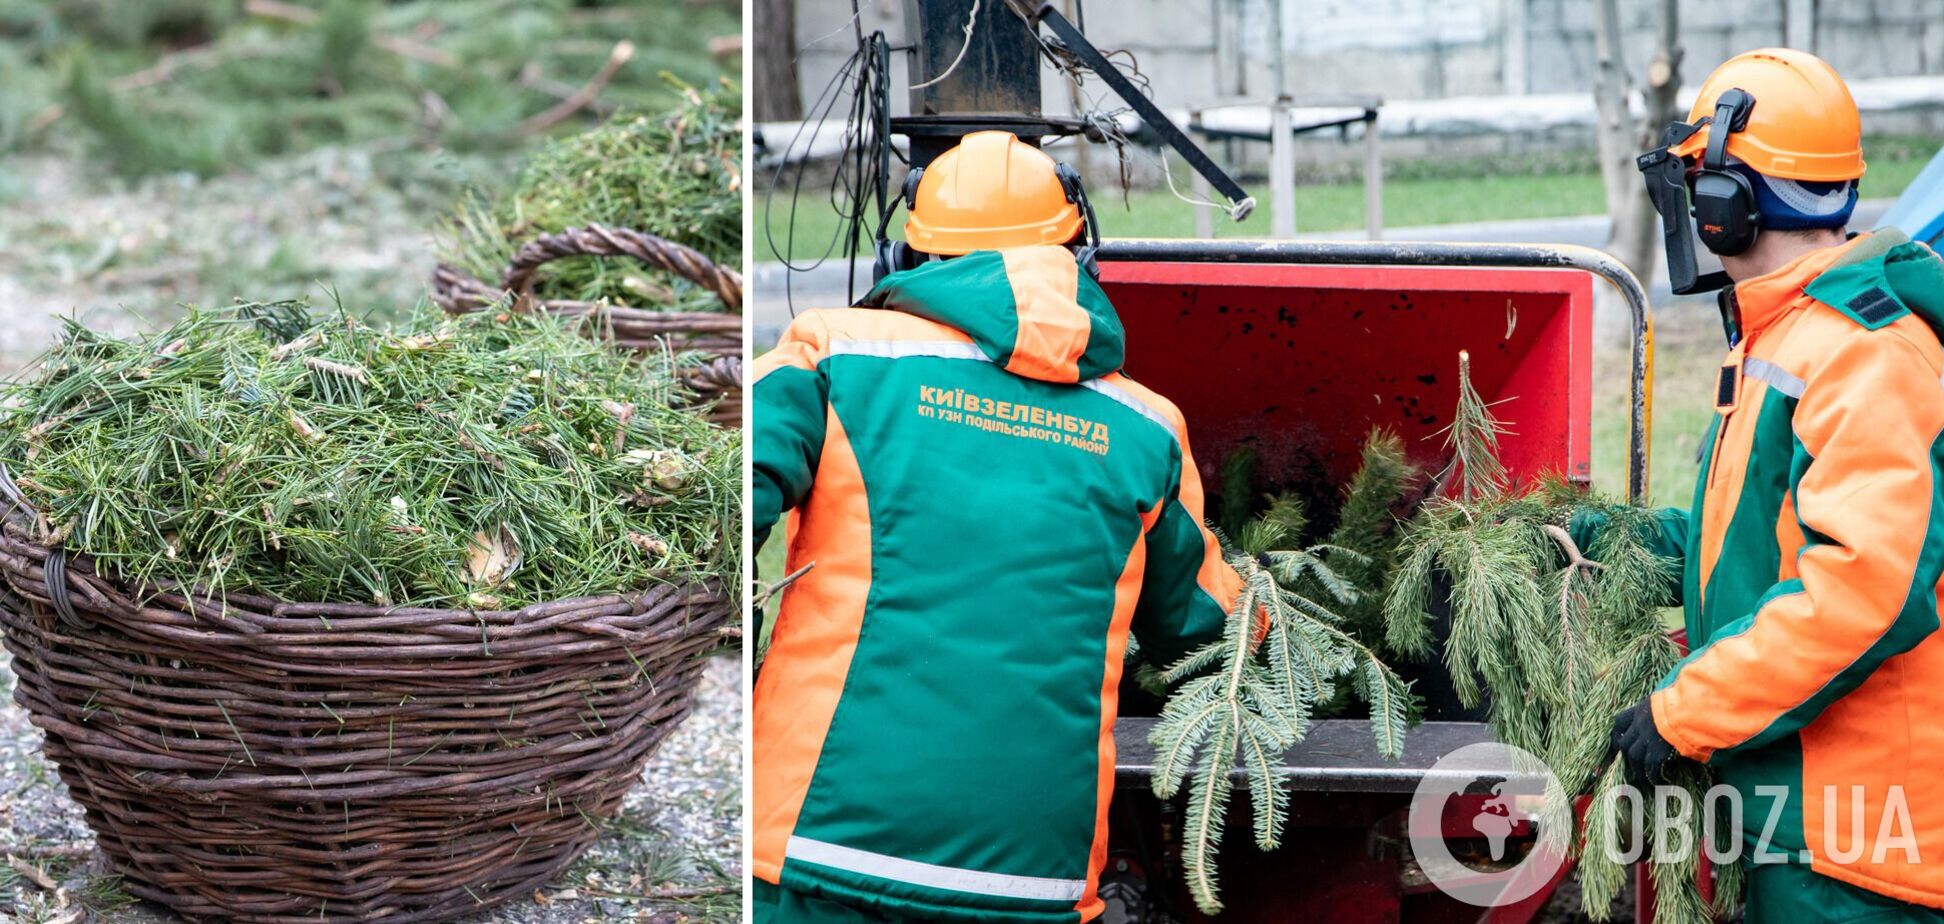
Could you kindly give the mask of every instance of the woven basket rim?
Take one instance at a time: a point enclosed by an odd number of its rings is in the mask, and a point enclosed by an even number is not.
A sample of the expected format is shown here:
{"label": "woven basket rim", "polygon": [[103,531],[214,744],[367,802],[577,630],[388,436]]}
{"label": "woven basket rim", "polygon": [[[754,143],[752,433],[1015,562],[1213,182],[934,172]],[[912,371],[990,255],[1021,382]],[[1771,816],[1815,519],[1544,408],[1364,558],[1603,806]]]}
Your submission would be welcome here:
{"label": "woven basket rim", "polygon": [[[504,303],[518,310],[536,310],[565,315],[616,311],[621,318],[678,326],[677,322],[710,326],[718,319],[736,318],[735,332],[740,340],[740,320],[743,315],[741,272],[723,267],[693,249],[650,232],[590,223],[541,233],[520,246],[497,284],[488,282],[451,263],[438,262],[431,277],[432,300],[448,313],[460,314]],[[618,258],[631,256],[648,267],[677,275],[716,293],[724,308],[719,311],[664,311],[624,303],[533,299],[526,288],[534,271],[546,262],[580,256]]]}
{"label": "woven basket rim", "polygon": [[711,578],[683,578],[636,589],[543,600],[512,609],[497,609],[338,601],[298,601],[257,592],[185,586],[165,579],[138,585],[123,577],[100,571],[92,555],[46,544],[32,534],[33,508],[21,492],[4,460],[0,460],[0,534],[0,570],[9,575],[22,574],[38,562],[44,581],[53,591],[49,602],[65,620],[77,621],[64,586],[78,574],[117,596],[116,609],[139,609],[160,600],[194,614],[198,605],[213,607],[218,616],[204,628],[246,639],[264,634],[264,630],[244,631],[227,617],[232,609],[251,614],[259,623],[276,623],[277,636],[344,633],[339,622],[368,628],[372,621],[410,625],[430,624],[436,619],[464,614],[479,625],[484,639],[493,626],[526,626],[538,621],[561,618],[564,626],[599,615],[603,604],[621,604],[632,610],[652,594],[703,596],[705,603],[732,604],[722,580]]}

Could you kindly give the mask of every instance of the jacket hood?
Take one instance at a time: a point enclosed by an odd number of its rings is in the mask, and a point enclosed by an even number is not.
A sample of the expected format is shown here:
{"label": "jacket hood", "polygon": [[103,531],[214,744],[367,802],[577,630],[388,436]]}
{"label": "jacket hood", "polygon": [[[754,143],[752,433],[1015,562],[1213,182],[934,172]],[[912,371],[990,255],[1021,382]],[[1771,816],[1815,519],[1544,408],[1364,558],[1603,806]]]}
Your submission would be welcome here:
{"label": "jacket hood", "polygon": [[944,324],[967,334],[988,358],[1012,374],[1055,383],[1074,383],[1095,379],[1120,369],[1124,360],[1125,332],[1109,300],[1089,274],[1082,272],[1073,254],[1062,246],[1045,245],[976,252],[885,276],[860,302],[858,306],[896,310]]}
{"label": "jacket hood", "polygon": [[1936,330],[1944,333],[1944,263],[1928,246],[1910,241],[1902,231],[1884,228],[1854,242],[1838,260],[1803,288],[1810,296],[1841,311],[1871,329],[1882,327],[1906,313],[1915,313]]}

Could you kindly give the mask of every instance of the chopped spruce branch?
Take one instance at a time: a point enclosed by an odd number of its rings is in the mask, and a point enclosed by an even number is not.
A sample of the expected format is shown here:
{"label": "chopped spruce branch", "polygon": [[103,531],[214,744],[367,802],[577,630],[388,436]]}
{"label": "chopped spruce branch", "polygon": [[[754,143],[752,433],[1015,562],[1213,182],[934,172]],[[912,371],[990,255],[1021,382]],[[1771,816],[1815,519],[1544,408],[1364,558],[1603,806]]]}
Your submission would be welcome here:
{"label": "chopped spruce branch", "polygon": [[[1612,795],[1622,781],[1620,761],[1605,761],[1612,717],[1639,701],[1678,661],[1680,653],[1659,619],[1658,603],[1668,599],[1677,573],[1648,543],[1658,528],[1651,511],[1598,499],[1560,481],[1513,489],[1497,459],[1497,436],[1506,432],[1471,386],[1468,365],[1461,360],[1459,409],[1446,436],[1456,476],[1445,493],[1427,500],[1401,539],[1384,608],[1387,641],[1394,649],[1422,656],[1437,648],[1428,620],[1432,593],[1449,593],[1450,631],[1441,651],[1458,695],[1468,707],[1488,703],[1487,716],[1497,738],[1541,758],[1559,781],[1540,818],[1542,837],[1578,856],[1585,912],[1603,921],[1628,877],[1603,845],[1648,835],[1630,830]],[[1708,910],[1696,886],[1697,852],[1704,830],[1697,810],[1684,832],[1690,848],[1677,859],[1654,863],[1652,875],[1660,894],[1656,922],[1704,922]],[[1700,807],[1711,776],[1697,765],[1677,782]],[[1567,527],[1577,519],[1600,526],[1584,550]],[[1594,795],[1583,828],[1574,831],[1573,797]],[[1733,903],[1738,882],[1732,873],[1717,882],[1724,907]],[[1657,856],[1649,843],[1643,856]]]}
{"label": "chopped spruce branch", "polygon": [[[1404,522],[1400,518],[1422,479],[1422,472],[1407,458],[1402,439],[1394,432],[1380,427],[1368,435],[1361,451],[1361,463],[1345,493],[1337,524],[1328,537],[1329,545],[1355,550],[1361,558],[1336,561],[1336,572],[1356,587],[1381,588],[1387,582]],[[1341,607],[1345,630],[1374,645],[1382,639],[1382,594],[1366,593]]]}
{"label": "chopped spruce branch", "polygon": [[1399,756],[1411,708],[1409,686],[1388,669],[1373,650],[1342,629],[1334,609],[1359,599],[1365,592],[1343,577],[1331,562],[1365,562],[1355,551],[1324,545],[1294,551],[1306,522],[1300,503],[1286,497],[1273,500],[1266,512],[1238,528],[1231,564],[1243,578],[1243,590],[1227,619],[1222,638],[1190,653],[1161,675],[1175,688],[1149,738],[1157,751],[1155,793],[1167,799],[1188,788],[1183,860],[1192,896],[1211,915],[1221,910],[1216,869],[1234,770],[1239,763],[1250,791],[1254,838],[1260,850],[1274,849],[1280,841],[1288,800],[1279,773],[1285,751],[1305,735],[1315,711],[1345,683],[1370,706],[1372,731],[1381,754]]}
{"label": "chopped spruce branch", "polygon": [[8,384],[0,408],[0,457],[40,517],[38,539],[91,556],[99,567],[139,586],[182,584],[303,601],[514,608],[541,601],[710,579],[732,587],[739,572],[740,438],[674,406],[681,402],[665,358],[627,359],[540,317],[485,313],[392,331],[368,327],[339,313],[313,316],[299,303],[248,304],[231,311],[193,310],[167,330],[130,340],[113,339],[72,324],[29,379]]}

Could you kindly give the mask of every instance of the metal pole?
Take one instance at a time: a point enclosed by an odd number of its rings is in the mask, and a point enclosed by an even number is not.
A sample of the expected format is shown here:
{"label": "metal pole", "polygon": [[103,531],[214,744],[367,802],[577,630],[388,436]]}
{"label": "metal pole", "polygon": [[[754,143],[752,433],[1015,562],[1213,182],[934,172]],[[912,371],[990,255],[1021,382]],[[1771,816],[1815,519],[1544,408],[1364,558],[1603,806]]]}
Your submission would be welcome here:
{"label": "metal pole", "polygon": [[1283,0],[1270,0],[1268,6],[1270,18],[1269,37],[1275,99],[1271,114],[1271,160],[1270,164],[1271,188],[1272,236],[1284,238],[1294,237],[1297,228],[1294,186],[1294,142],[1290,115],[1283,27]]}
{"label": "metal pole", "polygon": [[1501,25],[1503,57],[1502,65],[1504,92],[1511,95],[1523,95],[1529,92],[1528,43],[1528,0],[1503,0]]}
{"label": "metal pole", "polygon": [[1275,95],[1280,100],[1286,98],[1288,94],[1283,27],[1283,3],[1279,0],[1270,0],[1269,11],[1271,19],[1269,27],[1269,38],[1272,56],[1271,61]]}
{"label": "metal pole", "polygon": [[1272,236],[1280,238],[1293,238],[1297,227],[1294,182],[1294,140],[1287,98],[1279,96],[1272,106],[1270,128],[1271,157],[1270,161]]}
{"label": "metal pole", "polygon": [[[1075,167],[1084,179],[1091,179],[1091,143],[1078,143],[1073,155]],[[1068,80],[1067,85],[1070,114],[1077,118],[1083,117],[1085,106],[1078,81]],[[1075,5],[1077,0],[1064,0],[1064,14],[1070,19],[1074,19],[1076,15]]]}
{"label": "metal pole", "polygon": [[1371,241],[1381,240],[1383,232],[1383,171],[1378,124],[1379,112],[1377,108],[1366,109],[1366,117],[1363,123],[1365,136],[1364,191],[1367,233]]}
{"label": "metal pole", "polygon": [[1814,29],[1815,5],[1814,0],[1787,0],[1784,12],[1785,45],[1798,50],[1814,52]]}
{"label": "metal pole", "polygon": [[1194,234],[1199,239],[1213,239],[1214,233],[1212,211],[1208,203],[1212,190],[1206,179],[1198,172],[1192,173],[1193,193],[1196,203],[1193,207],[1194,213]]}
{"label": "metal pole", "polygon": [[1208,241],[1158,240],[1109,240],[1097,254],[1101,262],[1303,264],[1342,265],[1555,267],[1577,269],[1598,275],[1617,288],[1629,306],[1631,321],[1630,425],[1627,480],[1629,501],[1642,504],[1648,495],[1651,406],[1651,310],[1646,292],[1632,272],[1610,254],[1592,248],[1568,245],[1410,242]]}

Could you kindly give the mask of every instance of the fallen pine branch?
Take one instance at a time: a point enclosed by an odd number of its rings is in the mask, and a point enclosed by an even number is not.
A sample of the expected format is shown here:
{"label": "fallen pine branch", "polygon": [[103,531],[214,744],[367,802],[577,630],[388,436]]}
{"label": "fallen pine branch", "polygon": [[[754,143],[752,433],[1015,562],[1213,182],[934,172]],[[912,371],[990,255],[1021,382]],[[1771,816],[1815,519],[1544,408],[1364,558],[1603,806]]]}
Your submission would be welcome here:
{"label": "fallen pine branch", "polygon": [[[450,68],[459,66],[459,60],[448,52],[407,37],[392,35],[374,35],[370,38],[374,46],[406,58],[441,67]],[[301,25],[314,25],[321,19],[322,14],[316,10],[279,0],[246,0],[245,11],[251,15]]]}
{"label": "fallen pine branch", "polygon": [[776,596],[789,586],[800,579],[815,567],[816,563],[812,561],[796,569],[781,579],[763,588],[755,604],[756,608],[760,609],[765,606]]}
{"label": "fallen pine branch", "polygon": [[1182,862],[1191,896],[1203,913],[1220,914],[1218,859],[1233,785],[1231,770],[1242,767],[1249,791],[1255,844],[1264,852],[1279,847],[1289,801],[1278,768],[1286,749],[1303,739],[1315,714],[1346,688],[1367,706],[1371,729],[1380,754],[1399,757],[1414,705],[1409,686],[1367,645],[1341,628],[1339,610],[1365,593],[1336,571],[1339,564],[1366,560],[1356,551],[1325,545],[1301,548],[1301,526],[1306,520],[1297,501],[1285,496],[1239,529],[1229,562],[1244,582],[1219,639],[1192,651],[1164,671],[1161,678],[1173,687],[1148,739],[1155,749],[1154,793],[1165,801],[1187,791],[1186,810],[1182,820]]}
{"label": "fallen pine branch", "polygon": [[46,871],[35,865],[10,854],[5,857],[7,865],[28,881],[43,891],[54,892],[59,888],[59,883],[50,876]]}
{"label": "fallen pine branch", "polygon": [[538,134],[560,123],[591,104],[606,86],[635,53],[635,46],[631,41],[623,40],[614,45],[607,59],[597,73],[582,87],[552,107],[521,122],[516,130],[519,135]]}

